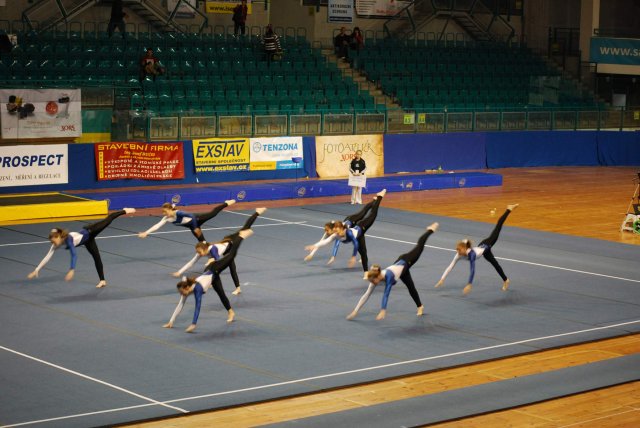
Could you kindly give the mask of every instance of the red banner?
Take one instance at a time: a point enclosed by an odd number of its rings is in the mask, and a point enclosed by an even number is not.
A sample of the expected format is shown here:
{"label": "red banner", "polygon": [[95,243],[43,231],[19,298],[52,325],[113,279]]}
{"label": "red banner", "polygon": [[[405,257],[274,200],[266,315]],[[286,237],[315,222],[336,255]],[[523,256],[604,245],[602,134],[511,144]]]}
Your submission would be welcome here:
{"label": "red banner", "polygon": [[128,142],[115,142],[111,143],[98,143],[94,145],[97,175],[98,180],[138,179],[151,180],[167,180],[184,178],[184,160],[182,143],[155,143],[151,144]]}

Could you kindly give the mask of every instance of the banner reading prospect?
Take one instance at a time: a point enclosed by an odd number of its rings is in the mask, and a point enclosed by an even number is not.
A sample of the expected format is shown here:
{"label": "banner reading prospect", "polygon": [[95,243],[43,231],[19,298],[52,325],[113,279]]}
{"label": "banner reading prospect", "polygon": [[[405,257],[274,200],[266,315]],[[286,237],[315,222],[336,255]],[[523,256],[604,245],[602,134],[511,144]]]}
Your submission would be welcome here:
{"label": "banner reading prospect", "polygon": [[97,175],[98,180],[138,179],[151,180],[167,180],[184,178],[184,160],[182,143],[155,143],[151,144],[128,142],[115,142],[111,143],[98,143],[94,145]]}

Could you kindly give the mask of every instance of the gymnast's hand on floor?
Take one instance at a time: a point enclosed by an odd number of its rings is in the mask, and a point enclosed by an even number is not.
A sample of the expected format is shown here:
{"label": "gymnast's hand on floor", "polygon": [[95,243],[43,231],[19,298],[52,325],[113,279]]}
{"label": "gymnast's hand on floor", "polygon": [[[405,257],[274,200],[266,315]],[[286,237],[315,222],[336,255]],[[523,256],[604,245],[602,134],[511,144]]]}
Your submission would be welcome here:
{"label": "gymnast's hand on floor", "polygon": [[178,278],[181,276],[180,272],[175,272],[171,273],[172,276]]}
{"label": "gymnast's hand on floor", "polygon": [[195,330],[196,326],[196,324],[191,324],[186,330],[185,328],[185,332],[188,332],[189,333]]}
{"label": "gymnast's hand on floor", "polygon": [[143,239],[147,237],[149,235],[145,232],[142,232],[138,234],[138,237]]}
{"label": "gymnast's hand on floor", "polygon": [[439,288],[444,285],[444,280],[440,279],[442,280],[439,280],[435,286],[435,288]]}
{"label": "gymnast's hand on floor", "polygon": [[356,257],[354,256],[355,257],[351,257],[348,263],[348,267],[351,268],[355,266],[356,262]]}
{"label": "gymnast's hand on floor", "polygon": [[385,309],[381,309],[381,310],[376,317],[376,320],[382,320],[384,319],[386,315],[386,311]]}
{"label": "gymnast's hand on floor", "polygon": [[65,276],[65,280],[67,281],[71,281],[74,277],[74,271],[72,268]]}
{"label": "gymnast's hand on floor", "polygon": [[327,265],[331,265],[335,260],[335,257],[332,256],[327,263]]}
{"label": "gymnast's hand on floor", "polygon": [[173,328],[173,323],[171,322],[169,322],[165,324],[164,323],[163,328]]}
{"label": "gymnast's hand on floor", "polygon": [[38,276],[38,271],[36,271],[34,270],[33,272],[29,273],[27,278],[30,279],[37,278]]}

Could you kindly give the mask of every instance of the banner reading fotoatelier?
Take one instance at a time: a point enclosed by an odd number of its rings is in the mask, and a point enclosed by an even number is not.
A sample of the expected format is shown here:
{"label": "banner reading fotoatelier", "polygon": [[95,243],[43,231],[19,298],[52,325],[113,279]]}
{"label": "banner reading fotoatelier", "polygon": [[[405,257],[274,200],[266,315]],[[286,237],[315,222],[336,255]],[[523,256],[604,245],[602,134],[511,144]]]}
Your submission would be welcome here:
{"label": "banner reading fotoatelier", "polygon": [[55,184],[68,183],[68,145],[34,145],[6,146],[0,147],[0,187]]}
{"label": "banner reading fotoatelier", "polygon": [[0,100],[2,107],[0,115],[0,121],[2,125],[1,134],[4,139],[51,138],[71,138],[80,137],[82,133],[81,104],[81,93],[79,89],[0,89]]}
{"label": "banner reading fotoatelier", "polygon": [[369,177],[384,175],[383,135],[348,135],[344,136],[320,136],[316,137],[316,169],[319,177],[323,178],[336,177],[348,177],[350,164],[354,156],[356,150],[362,150],[362,157],[365,161],[366,165],[366,170],[365,174]]}
{"label": "banner reading fotoatelier", "polygon": [[97,175],[98,180],[138,179],[151,180],[167,180],[184,178],[184,160],[182,143],[155,143],[151,144],[128,142],[115,142],[111,143],[98,143],[94,145]]}
{"label": "banner reading fotoatelier", "polygon": [[228,172],[249,171],[250,153],[250,142],[249,138],[208,138],[210,139],[193,140],[193,150],[194,162],[196,173],[207,172]]}
{"label": "banner reading fotoatelier", "polygon": [[[251,149],[250,160],[250,170],[254,171],[259,170],[298,169],[303,168],[303,154],[302,137],[276,137],[272,138],[250,138]],[[300,158],[300,162],[296,163],[291,158]]]}
{"label": "banner reading fotoatelier", "polygon": [[[229,14],[233,13],[234,7],[242,3],[241,1],[235,0],[217,0],[215,1],[207,0],[205,4],[207,13],[218,13]],[[247,13],[249,16],[252,12],[252,0],[247,0]]]}

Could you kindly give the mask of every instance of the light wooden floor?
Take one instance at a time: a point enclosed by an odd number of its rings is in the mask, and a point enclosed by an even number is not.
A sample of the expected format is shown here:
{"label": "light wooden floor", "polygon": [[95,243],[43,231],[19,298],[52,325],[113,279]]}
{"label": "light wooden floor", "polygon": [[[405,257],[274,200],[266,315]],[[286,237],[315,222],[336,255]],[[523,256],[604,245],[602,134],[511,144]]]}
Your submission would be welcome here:
{"label": "light wooden floor", "polygon": [[[509,226],[513,226],[625,243],[640,245],[640,235],[618,231],[635,189],[638,168],[604,167],[560,167],[490,170],[504,175],[503,187],[396,193],[387,194],[384,205],[407,210],[493,223],[496,217],[490,214],[493,207],[499,212],[508,204],[517,202],[521,206],[509,217]],[[218,426],[249,427],[391,401],[561,368],[640,352],[640,334],[570,347],[453,369],[290,399],[191,416],[136,425],[140,427],[187,427]],[[443,427],[559,427],[570,426],[593,427],[640,427],[640,381],[616,387],[439,425]],[[266,205],[271,207],[345,201],[346,197],[271,202]],[[236,204],[237,209],[249,209],[266,203]]]}

